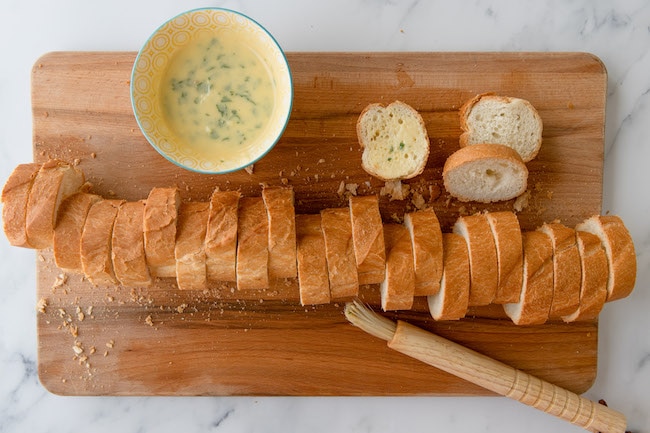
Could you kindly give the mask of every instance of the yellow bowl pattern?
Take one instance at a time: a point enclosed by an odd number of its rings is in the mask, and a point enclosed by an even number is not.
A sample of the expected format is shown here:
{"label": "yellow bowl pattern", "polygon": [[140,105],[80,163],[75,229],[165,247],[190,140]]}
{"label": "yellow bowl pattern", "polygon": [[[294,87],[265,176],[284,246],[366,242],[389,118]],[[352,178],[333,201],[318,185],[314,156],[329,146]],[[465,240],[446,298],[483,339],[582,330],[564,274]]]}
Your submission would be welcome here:
{"label": "yellow bowl pattern", "polygon": [[[206,173],[225,173],[238,170],[260,159],[272,148],[282,134],[290,115],[293,95],[292,80],[290,70],[284,53],[271,35],[255,21],[239,13],[225,9],[213,8],[191,10],[170,20],[157,29],[139,52],[133,67],[131,82],[131,100],[136,119],[143,133],[152,146],[167,159],[180,166],[194,171]],[[217,157],[209,161],[193,153],[191,147],[177,142],[175,136],[166,124],[158,97],[162,79],[172,58],[177,51],[196,37],[206,33],[217,35],[224,32],[234,32],[258,52],[267,63],[276,86],[275,107],[270,123],[271,128],[260,145],[244,154],[236,161],[221,161]]]}

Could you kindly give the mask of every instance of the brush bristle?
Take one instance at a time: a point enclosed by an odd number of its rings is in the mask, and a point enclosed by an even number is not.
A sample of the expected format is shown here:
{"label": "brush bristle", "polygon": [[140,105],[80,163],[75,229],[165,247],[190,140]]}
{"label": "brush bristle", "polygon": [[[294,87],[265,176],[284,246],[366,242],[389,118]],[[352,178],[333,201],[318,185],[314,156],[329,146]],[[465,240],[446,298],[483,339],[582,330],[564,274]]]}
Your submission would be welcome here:
{"label": "brush bristle", "polygon": [[396,330],[396,324],[392,321],[376,313],[371,309],[367,307],[357,300],[346,304],[344,312],[347,319],[353,325],[378,338],[389,341],[393,338]]}

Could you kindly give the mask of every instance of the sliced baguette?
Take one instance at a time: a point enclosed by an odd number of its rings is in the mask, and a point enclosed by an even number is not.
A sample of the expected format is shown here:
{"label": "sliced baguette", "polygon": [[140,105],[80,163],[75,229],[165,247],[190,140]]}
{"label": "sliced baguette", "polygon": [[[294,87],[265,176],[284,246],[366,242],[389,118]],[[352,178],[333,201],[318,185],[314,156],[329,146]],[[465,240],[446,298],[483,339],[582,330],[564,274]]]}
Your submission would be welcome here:
{"label": "sliced baguette", "polygon": [[524,99],[490,94],[481,94],[466,102],[459,111],[462,133],[459,140],[461,147],[483,143],[492,143],[506,145],[517,151],[525,163],[531,160],[539,153],[542,142],[542,134],[543,126],[541,118],[531,103]]}
{"label": "sliced baguette", "polygon": [[180,193],[177,187],[159,187],[151,189],[144,206],[143,229],[146,260],[151,275],[155,277],[176,277],[175,245],[177,226],[178,213],[181,201]]}
{"label": "sliced baguette", "polygon": [[178,215],[177,228],[177,234],[175,246],[176,276],[177,283],[179,290],[203,290],[207,288],[207,278],[205,244],[206,231],[209,211],[209,202],[188,202],[181,204]]}
{"label": "sliced baguette", "polygon": [[501,212],[490,212],[485,214],[491,230],[495,243],[497,255],[498,273],[498,281],[496,294],[493,303],[498,304],[513,303],[518,301],[522,285],[523,271],[523,252],[521,230],[518,218],[513,212],[503,211]]}
{"label": "sliced baguette", "polygon": [[145,201],[124,202],[119,208],[115,221],[112,236],[112,259],[115,276],[122,285],[134,287],[148,287],[152,282],[146,260],[144,244],[144,231],[143,226]]}
{"label": "sliced baguette", "polygon": [[19,164],[10,175],[5,184],[2,191],[1,200],[3,204],[3,212],[2,212],[4,232],[10,244],[17,247],[34,248],[28,241],[26,231],[26,226],[27,204],[34,180],[40,170],[41,164],[33,163]]}
{"label": "sliced baguette", "polygon": [[457,320],[465,316],[468,309],[470,289],[470,268],[467,244],[463,237],[454,233],[443,233],[443,268],[439,292],[427,297],[430,314],[436,320]]}
{"label": "sliced baguette", "polygon": [[561,317],[572,313],[576,311],[580,302],[581,272],[581,262],[575,230],[558,223],[549,223],[541,226],[538,230],[544,232],[551,238],[553,245],[553,266],[554,270],[553,297],[549,315],[549,319],[557,319]]}
{"label": "sliced baguette", "polygon": [[352,229],[349,208],[329,208],[321,211],[321,223],[325,244],[325,253],[328,271],[331,299],[351,298],[358,294],[359,284],[352,235]]}
{"label": "sliced baguette", "polygon": [[435,212],[431,209],[427,209],[404,214],[404,224],[409,232],[412,245],[414,263],[415,279],[415,296],[424,296],[436,294],[440,288],[440,281],[442,276],[443,262],[443,245],[442,234],[439,222]]}
{"label": "sliced baguette", "polygon": [[483,213],[469,216],[462,216],[458,218],[453,227],[453,232],[462,236],[467,244],[470,261],[470,283],[469,306],[489,305],[494,300],[497,290],[498,276],[497,255],[495,243],[489,223]]}
{"label": "sliced baguette", "polygon": [[350,196],[349,201],[353,242],[358,274],[359,284],[378,284],[384,281],[385,277],[386,254],[382,221],[377,196]]}
{"label": "sliced baguette", "polygon": [[42,249],[51,246],[59,208],[62,202],[71,195],[80,191],[84,183],[84,173],[71,165],[57,160],[50,160],[42,165],[32,185],[27,204],[26,215],[26,224],[25,228],[29,244],[35,248]]}
{"label": "sliced baguette", "polygon": [[96,285],[109,285],[117,283],[112,264],[112,236],[115,218],[124,200],[99,200],[91,206],[85,221],[81,237],[80,253],[83,272],[90,282]]}
{"label": "sliced baguette", "polygon": [[362,168],[371,175],[383,180],[410,179],[422,173],[427,162],[429,151],[429,139],[424,122],[420,114],[410,106],[400,101],[396,101],[386,106],[375,103],[367,106],[362,112],[357,121],[357,134],[360,145],[363,150],[362,159]]}
{"label": "sliced baguette", "polygon": [[584,320],[591,320],[596,318],[602,309],[607,297],[608,272],[607,257],[605,250],[598,236],[588,232],[577,230],[576,233],[578,249],[580,254],[581,264],[581,278],[580,301],[579,306],[575,311],[568,315],[561,317],[566,322],[570,322]]}
{"label": "sliced baguette", "polygon": [[209,216],[205,243],[207,274],[209,280],[233,282],[237,281],[236,263],[238,221],[238,212],[240,196],[239,191],[221,191],[215,190],[211,196]]}
{"label": "sliced baguette", "polygon": [[83,268],[81,258],[81,238],[86,219],[92,205],[101,200],[100,196],[94,194],[82,193],[78,193],[71,196],[62,203],[59,213],[58,221],[54,231],[53,242],[53,253],[56,265],[64,271],[75,273],[83,273]]}
{"label": "sliced baguette", "polygon": [[296,264],[296,233],[295,222],[294,193],[292,187],[267,187],[262,190],[262,195],[265,205],[268,219],[269,277],[278,279],[287,278],[295,278],[297,273]]}
{"label": "sliced baguette", "polygon": [[237,286],[238,290],[265,289],[269,287],[268,263],[268,220],[263,199],[259,197],[242,197],[239,202],[237,258],[236,257]]}
{"label": "sliced baguette", "polygon": [[302,305],[324,304],[330,302],[330,292],[327,261],[324,253],[325,247],[325,242],[321,225],[321,217],[317,214],[312,215],[299,215],[295,216],[297,248],[297,270],[299,286],[300,300]]}
{"label": "sliced baguette", "polygon": [[634,244],[630,234],[620,217],[613,215],[594,216],[577,225],[576,229],[594,234],[599,237],[607,255],[609,271],[607,286],[607,302],[623,298],[629,295],[635,286],[637,266]]}
{"label": "sliced baguette", "polygon": [[386,224],[384,227],[384,233],[386,249],[387,250],[385,280],[380,284],[381,304],[383,311],[400,310],[407,310],[412,307],[415,290],[415,275],[412,245],[408,229],[404,226],[400,224]]}
{"label": "sliced baguette", "polygon": [[523,250],[523,282],[519,301],[515,303],[508,303],[503,305],[504,311],[513,322],[518,325],[536,325],[545,323],[548,319],[553,296],[553,246],[550,237],[544,233],[538,231],[522,232]]}
{"label": "sliced baguette", "polygon": [[448,193],[461,201],[474,201],[486,203],[509,200],[522,194],[527,189],[528,170],[525,164],[517,152],[506,146],[498,144],[477,144],[459,149],[448,157],[443,168],[443,182]]}

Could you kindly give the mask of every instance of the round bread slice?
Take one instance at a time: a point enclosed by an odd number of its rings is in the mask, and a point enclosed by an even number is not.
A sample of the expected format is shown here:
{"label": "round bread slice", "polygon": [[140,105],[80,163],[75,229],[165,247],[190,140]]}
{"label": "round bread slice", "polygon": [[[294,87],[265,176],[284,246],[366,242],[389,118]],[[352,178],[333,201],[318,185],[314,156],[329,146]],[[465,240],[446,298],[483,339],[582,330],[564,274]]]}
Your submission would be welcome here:
{"label": "round bread slice", "polygon": [[483,143],[489,143],[502,144],[512,148],[518,152],[525,163],[532,160],[538,153],[542,143],[542,121],[537,111],[530,102],[524,99],[490,94],[481,94],[466,102],[460,109],[460,126],[463,131],[459,141],[461,147]]}
{"label": "round bread slice", "polygon": [[493,303],[500,304],[518,302],[522,285],[523,271],[523,258],[521,228],[517,217],[513,212],[503,211],[486,213],[485,216],[490,226],[494,239],[496,247],[498,267],[498,282],[496,294]]}
{"label": "round bread slice", "polygon": [[430,314],[436,320],[457,320],[463,318],[467,313],[470,290],[470,269],[467,245],[463,237],[454,233],[442,233],[443,245],[443,270],[438,293],[427,297]]}
{"label": "round bread slice", "polygon": [[368,105],[359,116],[356,127],[359,144],[363,150],[362,159],[362,166],[364,170],[373,176],[383,180],[395,180],[412,178],[422,173],[427,162],[429,153],[429,138],[422,117],[414,108],[400,101],[395,101],[387,106],[376,103]]}
{"label": "round bread slice", "polygon": [[507,146],[496,144],[477,144],[459,149],[448,157],[443,168],[443,179],[445,188],[447,192],[461,201],[474,201],[486,203],[509,200],[522,194],[527,189],[528,170],[525,164],[517,152]]}
{"label": "round bread slice", "polygon": [[630,234],[620,217],[614,215],[600,216],[596,215],[586,220],[577,226],[577,230],[589,232],[599,237],[607,255],[609,274],[607,285],[607,302],[623,298],[629,295],[635,286],[637,265],[634,244]]}

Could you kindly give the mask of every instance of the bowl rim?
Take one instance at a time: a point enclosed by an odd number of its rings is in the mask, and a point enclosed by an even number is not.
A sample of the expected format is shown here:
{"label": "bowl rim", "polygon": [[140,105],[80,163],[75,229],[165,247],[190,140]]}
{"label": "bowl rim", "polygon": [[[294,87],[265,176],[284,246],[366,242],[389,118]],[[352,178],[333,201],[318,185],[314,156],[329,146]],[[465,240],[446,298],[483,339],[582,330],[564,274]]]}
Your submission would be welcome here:
{"label": "bowl rim", "polygon": [[[272,150],[284,134],[292,113],[294,96],[293,75],[286,54],[274,36],[262,25],[257,21],[244,13],[230,9],[221,7],[199,7],[181,12],[166,20],[155,29],[144,42],[138,51],[134,61],[130,77],[129,93],[133,114],[137,124],[141,132],[149,144],[162,156],[170,162],[179,167],[192,172],[211,175],[227,174],[239,171],[258,162]],[[221,11],[242,17],[257,26],[269,38],[272,43],[279,51],[281,55],[288,74],[289,94],[289,103],[287,109],[287,113],[284,124],[271,144],[257,157],[244,165],[224,170],[218,170],[212,171],[189,167],[172,158],[162,151],[145,130],[142,125],[138,112],[134,95],[134,86],[136,74],[136,68],[144,49],[148,45],[155,35],[159,33],[162,28],[172,21],[182,16],[204,11]]]}

